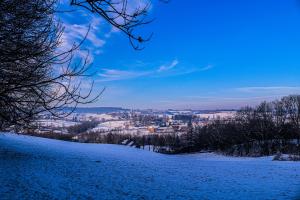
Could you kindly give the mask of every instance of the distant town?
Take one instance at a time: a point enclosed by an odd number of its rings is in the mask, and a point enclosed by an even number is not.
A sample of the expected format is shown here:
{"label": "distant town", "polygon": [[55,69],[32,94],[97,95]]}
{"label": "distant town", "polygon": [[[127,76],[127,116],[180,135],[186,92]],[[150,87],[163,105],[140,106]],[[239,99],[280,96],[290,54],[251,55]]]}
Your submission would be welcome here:
{"label": "distant town", "polygon": [[[149,109],[145,110],[134,110],[119,108],[103,108],[78,108],[72,113],[62,119],[53,117],[52,115],[41,115],[38,120],[34,121],[33,124],[34,129],[25,129],[20,131],[21,133],[48,137],[49,136],[59,138],[69,137],[72,136],[71,140],[75,141],[86,142],[91,135],[105,136],[109,134],[118,135],[125,135],[131,137],[137,136],[162,135],[175,135],[179,136],[186,133],[190,126],[197,127],[206,125],[218,119],[229,120],[235,115],[236,111],[234,110],[166,110],[162,111]],[[128,138],[124,143],[127,141],[130,143]]]}

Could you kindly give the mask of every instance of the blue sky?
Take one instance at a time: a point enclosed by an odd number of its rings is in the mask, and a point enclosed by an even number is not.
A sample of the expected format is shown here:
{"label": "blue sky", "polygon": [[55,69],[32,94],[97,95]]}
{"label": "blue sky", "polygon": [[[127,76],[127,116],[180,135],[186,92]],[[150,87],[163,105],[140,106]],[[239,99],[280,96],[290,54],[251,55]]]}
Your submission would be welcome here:
{"label": "blue sky", "polygon": [[125,35],[113,28],[104,21],[82,10],[70,13],[64,13],[59,16],[66,27],[64,38],[66,47],[70,46],[73,41],[78,41],[80,37],[84,35],[87,25],[91,24],[90,36],[81,49],[87,49],[91,52],[92,70],[97,71],[93,79],[95,83],[95,92],[99,91],[106,86],[106,90],[99,100],[90,106],[120,106],[130,108],[154,108],[158,109],[177,108],[208,109],[235,108],[246,105],[253,105],[263,100],[270,100],[278,98],[284,95],[300,93],[300,2],[296,0],[275,1],[271,0],[253,0],[249,1],[233,0],[188,0],[184,1],[172,0],[169,4],[164,4],[154,1],[150,13],[156,21],[138,30],[143,34],[155,33],[151,41],[145,44],[145,49],[141,51],[134,51]]}

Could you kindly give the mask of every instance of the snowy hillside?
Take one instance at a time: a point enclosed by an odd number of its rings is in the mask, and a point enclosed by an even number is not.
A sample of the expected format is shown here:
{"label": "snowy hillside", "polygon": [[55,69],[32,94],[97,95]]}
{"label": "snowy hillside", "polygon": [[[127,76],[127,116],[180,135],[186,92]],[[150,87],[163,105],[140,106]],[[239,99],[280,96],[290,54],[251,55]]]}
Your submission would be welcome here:
{"label": "snowy hillside", "polygon": [[40,138],[10,134],[0,134],[0,199],[137,199],[272,199],[296,199],[300,192],[300,163],[272,161],[270,157],[260,158],[231,158],[212,154],[172,155],[164,155],[118,145],[85,144],[66,142]]}

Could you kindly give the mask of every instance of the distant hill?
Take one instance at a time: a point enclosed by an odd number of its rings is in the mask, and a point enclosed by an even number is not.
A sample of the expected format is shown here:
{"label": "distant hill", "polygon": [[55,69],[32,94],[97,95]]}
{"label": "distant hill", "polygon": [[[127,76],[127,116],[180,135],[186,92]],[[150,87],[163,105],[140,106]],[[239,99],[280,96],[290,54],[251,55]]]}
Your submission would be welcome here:
{"label": "distant hill", "polygon": [[[74,112],[79,113],[104,113],[119,112],[128,111],[128,109],[126,109],[119,107],[80,107],[76,108]],[[72,109],[70,108],[65,108],[67,111]]]}
{"label": "distant hill", "polygon": [[[193,109],[181,110],[172,109],[156,111],[151,109],[137,109],[134,111],[138,111],[144,113],[162,113],[167,114],[182,113],[186,113],[186,114],[190,113],[197,114],[211,113],[222,112],[231,111],[235,111],[237,110],[231,109],[226,109],[222,110],[218,109],[214,110],[191,110]],[[124,108],[120,107],[77,107],[74,112],[77,113],[93,113],[97,114],[106,113],[119,112],[130,111],[131,109]],[[65,111],[70,111],[73,109],[71,108],[64,108]]]}

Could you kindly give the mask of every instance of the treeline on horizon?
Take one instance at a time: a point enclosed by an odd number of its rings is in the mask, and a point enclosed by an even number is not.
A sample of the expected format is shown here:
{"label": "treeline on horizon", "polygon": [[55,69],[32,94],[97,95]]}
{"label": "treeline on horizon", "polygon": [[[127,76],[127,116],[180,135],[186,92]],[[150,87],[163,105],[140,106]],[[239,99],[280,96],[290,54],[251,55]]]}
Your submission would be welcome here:
{"label": "treeline on horizon", "polygon": [[300,154],[300,95],[291,95],[271,102],[264,101],[255,107],[247,106],[238,110],[235,116],[229,119],[218,119],[202,126],[194,126],[190,123],[186,134],[179,135],[175,134],[161,135],[137,136],[129,136],[109,134],[105,136],[98,137],[94,135],[94,139],[98,138],[98,142],[111,143],[119,143],[126,137],[134,141],[137,146],[144,148],[148,145],[153,145],[155,151],[163,153],[188,153],[202,151],[214,151],[229,155],[242,156],[260,156],[273,155],[279,153],[296,154]]}
{"label": "treeline on horizon", "polygon": [[277,153],[287,153],[291,154],[300,152],[299,144],[300,140],[300,95],[290,95],[274,101],[270,102],[263,101],[258,105],[254,107],[248,106],[244,107],[237,111],[236,115],[229,119],[222,119],[214,120],[213,122],[203,126],[193,127],[184,135],[180,136],[180,144],[173,145],[172,152],[191,152],[205,150],[219,151],[226,154],[240,156],[252,156],[273,155]]}

